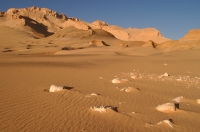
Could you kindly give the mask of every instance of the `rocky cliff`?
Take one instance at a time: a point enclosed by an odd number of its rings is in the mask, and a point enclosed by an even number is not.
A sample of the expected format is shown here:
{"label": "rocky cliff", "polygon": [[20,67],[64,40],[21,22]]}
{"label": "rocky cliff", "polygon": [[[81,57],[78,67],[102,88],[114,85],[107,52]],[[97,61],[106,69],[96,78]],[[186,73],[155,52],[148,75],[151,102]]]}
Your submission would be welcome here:
{"label": "rocky cliff", "polygon": [[157,30],[153,28],[149,28],[141,29],[131,28],[125,29],[118,26],[110,25],[107,23],[103,21],[99,20],[95,21],[92,23],[85,22],[77,18],[68,18],[64,13],[60,14],[55,11],[51,10],[47,8],[42,8],[36,7],[32,6],[34,7],[15,9],[17,8],[11,8],[6,11],[8,12],[0,12],[0,18],[4,18],[4,21],[0,21],[2,25],[12,28],[14,28],[18,29],[44,37],[49,36],[61,30],[68,27],[74,27],[78,29],[87,30],[100,29],[108,32],[112,34],[117,38],[121,40],[130,41],[143,41],[147,42],[147,41],[151,40],[157,43],[165,42],[165,41],[169,40],[161,35],[161,33]]}

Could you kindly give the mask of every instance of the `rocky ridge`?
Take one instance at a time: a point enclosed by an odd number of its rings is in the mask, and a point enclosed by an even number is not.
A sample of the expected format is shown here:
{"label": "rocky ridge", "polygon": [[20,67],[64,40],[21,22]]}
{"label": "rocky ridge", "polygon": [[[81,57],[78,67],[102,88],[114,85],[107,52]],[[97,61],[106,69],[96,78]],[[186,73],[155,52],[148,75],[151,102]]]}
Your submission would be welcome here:
{"label": "rocky ridge", "polygon": [[141,29],[131,29],[133,28],[124,29],[120,27],[112,25],[110,25],[104,21],[98,20],[91,23],[86,22],[74,17],[68,17],[64,14],[62,13],[60,14],[55,11],[51,10],[47,8],[42,8],[36,7],[32,6],[34,7],[15,9],[17,8],[11,8],[6,11],[8,12],[0,12],[0,18],[4,18],[4,22],[0,23],[1,24],[8,27],[18,29],[41,36],[46,37],[56,33],[57,32],[65,28],[70,27],[74,27],[78,29],[86,30],[95,29],[100,29],[108,32],[112,34],[117,38],[121,40],[128,41],[147,41],[151,40],[158,43],[164,42],[170,39],[163,37],[159,31],[153,28]]}

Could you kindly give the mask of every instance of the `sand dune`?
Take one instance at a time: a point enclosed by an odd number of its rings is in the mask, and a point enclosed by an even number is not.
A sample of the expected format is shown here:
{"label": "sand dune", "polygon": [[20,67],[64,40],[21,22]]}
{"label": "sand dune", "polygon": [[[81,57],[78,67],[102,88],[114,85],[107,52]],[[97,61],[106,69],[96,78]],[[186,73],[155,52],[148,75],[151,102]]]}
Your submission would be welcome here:
{"label": "sand dune", "polygon": [[[75,18],[69,18],[63,14],[59,14],[49,9],[33,7],[22,9],[11,9],[4,13],[0,13],[0,105],[0,131],[4,132],[17,131],[65,131],[106,132],[159,131],[164,132],[169,131],[194,132],[199,131],[200,117],[200,104],[198,103],[200,86],[200,54],[198,34],[199,36],[199,30],[192,30],[182,39],[157,43],[155,40],[162,37],[160,33],[154,29],[151,35],[153,39],[143,41],[137,38],[138,41],[127,41],[118,39],[117,35],[110,31],[126,34],[126,30],[116,26],[112,26],[102,21],[97,21],[93,23],[88,23]],[[156,107],[168,103],[175,107],[173,112],[168,113],[156,110]],[[131,32],[137,34],[143,31],[131,28],[128,35],[131,37]],[[56,86],[60,86],[56,92],[48,92],[53,85],[54,91]],[[24,18],[20,16],[27,16],[27,11],[30,11],[30,18]],[[15,14],[11,21],[9,14]],[[25,19],[28,24],[22,25]],[[16,25],[10,26],[17,21]],[[145,37],[149,37],[143,32]],[[105,27],[109,28],[106,32]]]}

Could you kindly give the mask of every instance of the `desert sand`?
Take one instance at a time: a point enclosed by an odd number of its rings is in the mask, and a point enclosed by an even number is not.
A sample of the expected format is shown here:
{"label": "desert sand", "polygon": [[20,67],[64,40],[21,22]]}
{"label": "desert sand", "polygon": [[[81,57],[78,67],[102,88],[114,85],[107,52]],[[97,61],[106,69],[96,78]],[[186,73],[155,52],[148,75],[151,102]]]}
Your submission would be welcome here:
{"label": "desert sand", "polygon": [[[1,12],[0,17],[0,106],[0,131],[5,132],[20,131],[53,132],[57,131],[86,132],[118,132],[159,131],[196,132],[200,130],[200,106],[199,102],[200,96],[200,66],[199,29],[192,30],[180,40],[170,40],[164,37],[158,32],[151,28],[142,30],[140,29],[122,29],[108,24],[99,20],[93,23],[88,23],[76,18],[68,18],[65,14],[60,14],[45,8],[32,7],[21,9],[11,9],[6,12]],[[153,36],[144,35],[146,30],[151,31]],[[38,13],[40,15],[31,14],[31,11]],[[26,16],[26,12],[30,12],[29,17]],[[60,87],[58,91],[55,90],[56,86]],[[142,32],[144,39],[140,36]],[[38,26],[43,22],[43,26]],[[44,13],[49,15],[42,16]],[[12,23],[16,23],[15,27]]]}

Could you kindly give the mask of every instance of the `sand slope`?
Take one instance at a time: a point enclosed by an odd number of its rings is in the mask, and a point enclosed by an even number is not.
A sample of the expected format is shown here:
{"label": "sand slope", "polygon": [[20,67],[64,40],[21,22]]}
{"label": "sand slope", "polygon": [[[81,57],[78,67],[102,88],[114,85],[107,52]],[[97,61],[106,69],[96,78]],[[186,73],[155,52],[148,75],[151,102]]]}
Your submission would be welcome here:
{"label": "sand slope", "polygon": [[[200,79],[192,80],[200,76],[198,68],[200,66],[199,59],[199,49],[191,51],[145,57],[132,57],[113,55],[88,55],[50,56],[36,56],[0,57],[1,84],[0,95],[1,116],[0,121],[1,126],[0,131],[29,131],[34,129],[36,131],[199,131],[199,106],[195,101],[199,96],[199,85]],[[173,102],[173,98],[182,96],[186,97],[181,102],[178,110],[173,113],[167,114],[159,112],[155,109],[158,105],[169,102]],[[102,113],[91,111],[90,107],[103,105],[115,107],[117,111]],[[55,93],[44,92],[43,90],[49,88],[51,84],[71,87],[71,89]],[[173,119],[173,129],[166,125],[157,125],[157,123],[165,119]],[[129,80],[119,84],[111,84],[111,80],[117,77],[123,79]],[[124,92],[120,90],[128,86],[140,89],[132,92]],[[172,77],[160,79],[159,76],[167,71]],[[176,81],[176,78],[189,76],[188,81]],[[92,93],[96,93],[100,96],[87,96]],[[131,78],[131,75],[138,76],[136,79]]]}

